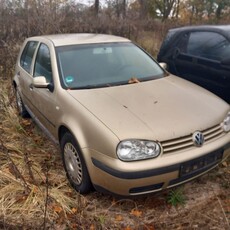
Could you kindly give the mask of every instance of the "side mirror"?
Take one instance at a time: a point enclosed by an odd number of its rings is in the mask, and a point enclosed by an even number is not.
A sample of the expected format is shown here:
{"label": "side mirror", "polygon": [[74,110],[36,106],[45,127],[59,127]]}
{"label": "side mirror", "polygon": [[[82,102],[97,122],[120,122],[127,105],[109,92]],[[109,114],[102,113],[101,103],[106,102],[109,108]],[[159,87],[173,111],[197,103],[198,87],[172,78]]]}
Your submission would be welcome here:
{"label": "side mirror", "polygon": [[162,68],[166,70],[168,69],[168,67],[167,63],[161,62],[159,63]]}
{"label": "side mirror", "polygon": [[33,86],[36,88],[48,88],[49,83],[46,82],[46,78],[43,76],[37,76],[39,77],[34,77],[33,80]]}
{"label": "side mirror", "polygon": [[46,78],[43,76],[40,76],[33,78],[33,83],[32,83],[35,88],[46,88],[51,92],[55,91],[54,90],[54,84],[52,83],[47,83]]}

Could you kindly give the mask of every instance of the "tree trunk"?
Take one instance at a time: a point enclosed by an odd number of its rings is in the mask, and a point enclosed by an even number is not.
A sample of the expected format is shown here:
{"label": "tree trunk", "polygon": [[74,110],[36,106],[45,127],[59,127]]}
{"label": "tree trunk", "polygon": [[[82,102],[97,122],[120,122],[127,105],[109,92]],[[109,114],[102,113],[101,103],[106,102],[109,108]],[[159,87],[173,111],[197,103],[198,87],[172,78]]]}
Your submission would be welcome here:
{"label": "tree trunk", "polygon": [[94,6],[95,14],[96,18],[98,16],[100,3],[99,0],[95,0]]}
{"label": "tree trunk", "polygon": [[146,17],[147,13],[147,0],[138,0],[140,5],[140,12],[139,16],[142,20],[143,19]]}
{"label": "tree trunk", "polygon": [[219,4],[216,11],[216,18],[219,20],[221,17],[222,11],[224,7],[223,3],[219,3]]}
{"label": "tree trunk", "polygon": [[122,9],[123,19],[127,18],[126,17],[126,0],[123,0],[122,5]]}

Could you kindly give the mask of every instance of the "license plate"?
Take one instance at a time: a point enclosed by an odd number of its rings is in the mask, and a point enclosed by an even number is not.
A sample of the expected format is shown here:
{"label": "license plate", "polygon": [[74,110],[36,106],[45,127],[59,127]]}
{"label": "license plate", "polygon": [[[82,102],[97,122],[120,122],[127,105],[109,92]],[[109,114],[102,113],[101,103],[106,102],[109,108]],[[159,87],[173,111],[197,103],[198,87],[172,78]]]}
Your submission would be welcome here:
{"label": "license plate", "polygon": [[223,152],[221,151],[216,151],[209,154],[199,158],[183,163],[180,168],[180,177],[189,175],[197,172],[204,171],[209,168],[210,168],[220,162],[223,156]]}

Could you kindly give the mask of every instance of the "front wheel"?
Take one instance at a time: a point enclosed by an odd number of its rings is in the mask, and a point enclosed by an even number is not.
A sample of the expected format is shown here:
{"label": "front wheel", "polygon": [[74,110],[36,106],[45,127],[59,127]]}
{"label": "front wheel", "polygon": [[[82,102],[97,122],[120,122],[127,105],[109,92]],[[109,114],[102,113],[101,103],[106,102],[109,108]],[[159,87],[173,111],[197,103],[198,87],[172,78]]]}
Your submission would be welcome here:
{"label": "front wheel", "polygon": [[74,138],[70,133],[66,133],[61,140],[61,146],[62,158],[67,177],[69,180],[73,188],[83,194],[90,192],[92,189],[92,185],[88,172],[85,162],[78,146],[77,143]]}

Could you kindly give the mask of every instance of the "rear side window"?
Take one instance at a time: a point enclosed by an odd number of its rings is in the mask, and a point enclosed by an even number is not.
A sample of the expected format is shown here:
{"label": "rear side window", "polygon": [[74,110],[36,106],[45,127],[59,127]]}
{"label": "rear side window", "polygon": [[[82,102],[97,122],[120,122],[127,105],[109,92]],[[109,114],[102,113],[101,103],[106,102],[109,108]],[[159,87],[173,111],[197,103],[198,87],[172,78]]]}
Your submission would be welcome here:
{"label": "rear side window", "polygon": [[230,49],[230,44],[228,40],[223,36],[222,35],[215,32],[192,32],[190,35],[188,43],[187,52],[188,54],[201,57],[210,59],[220,61],[227,58],[227,55],[229,55]]}
{"label": "rear side window", "polygon": [[37,47],[38,43],[39,42],[33,41],[29,41],[26,45],[23,51],[20,59],[20,63],[21,67],[27,71],[29,73],[31,69],[31,65],[34,53]]}

